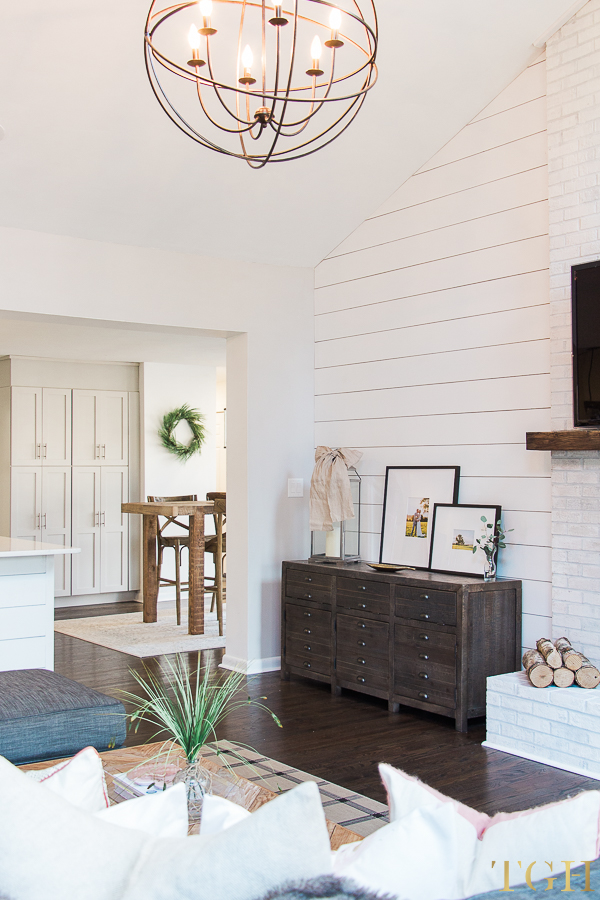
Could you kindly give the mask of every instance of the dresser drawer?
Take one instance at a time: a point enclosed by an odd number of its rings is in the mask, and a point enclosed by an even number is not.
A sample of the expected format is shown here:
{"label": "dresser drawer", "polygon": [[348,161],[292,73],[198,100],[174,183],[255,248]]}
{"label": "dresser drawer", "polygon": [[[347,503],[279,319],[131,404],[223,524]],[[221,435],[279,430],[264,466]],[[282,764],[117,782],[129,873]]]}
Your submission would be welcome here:
{"label": "dresser drawer", "polygon": [[398,654],[395,659],[395,679],[397,684],[402,683],[406,680],[419,679],[424,683],[431,684],[438,683],[454,687],[456,683],[456,675],[454,657],[448,661],[436,661],[431,658],[429,653],[422,653],[421,657],[430,657],[426,659],[422,658],[399,657]]}
{"label": "dresser drawer", "polygon": [[387,599],[390,594],[390,587],[389,583],[366,579],[356,579],[341,576],[337,578],[337,591],[345,594],[349,593],[354,595],[354,593]]}
{"label": "dresser drawer", "polygon": [[316,659],[331,661],[331,655],[330,646],[323,642],[316,642],[312,640],[310,636],[303,636],[291,635],[286,638],[286,661],[289,664],[296,664],[291,660],[311,661]]}
{"label": "dresser drawer", "polygon": [[449,667],[454,671],[456,652],[456,635],[427,629],[409,627],[396,623],[394,635],[394,654],[396,670],[407,671],[407,665],[429,663]]}
{"label": "dresser drawer", "polygon": [[428,681],[418,678],[403,677],[400,681],[396,675],[394,686],[394,699],[402,697],[453,709],[456,705],[456,693],[454,685],[436,681]]}
{"label": "dresser drawer", "polygon": [[312,640],[316,640],[330,645],[331,639],[331,612],[324,610],[314,609],[291,603],[286,603],[286,635],[310,636]]}
{"label": "dresser drawer", "polygon": [[457,621],[456,612],[456,596],[455,592],[410,588],[396,585],[395,592],[395,615],[405,618],[448,625],[455,625]]}
{"label": "dresser drawer", "polygon": [[389,599],[381,599],[364,594],[354,593],[340,593],[338,590],[337,597],[337,603],[338,607],[351,611],[355,611],[360,614],[364,613],[382,616],[389,616],[390,608]]}
{"label": "dresser drawer", "polygon": [[331,591],[326,588],[318,586],[314,588],[311,584],[297,583],[288,581],[286,585],[286,596],[293,599],[310,600],[315,602],[331,604]]}
{"label": "dresser drawer", "polygon": [[336,674],[338,681],[346,682],[349,685],[355,685],[366,688],[371,688],[381,691],[387,691],[389,686],[389,679],[387,671],[380,670],[371,670],[364,667],[345,663],[338,660],[336,664]]}
{"label": "dresser drawer", "polygon": [[300,569],[287,569],[286,576],[288,586],[292,583],[311,586],[315,588],[324,589],[331,591],[333,584],[333,576],[326,574],[307,572]]}
{"label": "dresser drawer", "polygon": [[349,666],[358,670],[365,669],[387,678],[389,669],[389,662],[388,658],[366,652],[360,652],[358,648],[338,647],[337,660],[337,666]]}
{"label": "dresser drawer", "polygon": [[337,618],[337,641],[338,655],[349,652],[355,655],[367,653],[371,655],[384,656],[387,660],[389,652],[389,623],[375,621],[358,617],[339,614]]}
{"label": "dresser drawer", "polygon": [[287,665],[296,668],[326,676],[331,676],[332,666],[330,657],[321,657],[314,654],[298,652],[293,654],[288,652],[285,660]]}

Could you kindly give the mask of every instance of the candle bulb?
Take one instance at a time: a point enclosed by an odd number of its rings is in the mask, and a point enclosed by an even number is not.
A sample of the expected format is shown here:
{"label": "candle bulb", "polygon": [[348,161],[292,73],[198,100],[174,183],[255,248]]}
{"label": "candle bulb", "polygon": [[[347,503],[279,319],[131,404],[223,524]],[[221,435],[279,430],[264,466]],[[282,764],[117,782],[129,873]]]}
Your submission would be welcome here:
{"label": "candle bulb", "polygon": [[199,49],[201,41],[200,34],[194,23],[190,27],[188,34],[188,41],[192,49],[192,58],[188,61],[188,65],[197,69],[198,68],[205,65],[205,61],[200,58],[199,53]]}
{"label": "candle bulb", "polygon": [[333,8],[330,15],[329,22],[331,30],[331,38],[325,42],[325,46],[336,49],[344,45],[343,41],[339,39],[339,31],[342,21],[341,11],[337,8]]}
{"label": "candle bulb", "polygon": [[323,71],[320,67],[319,63],[322,50],[321,40],[316,35],[311,44],[312,68],[307,70],[306,73],[314,78],[318,76],[323,75]]}
{"label": "candle bulb", "polygon": [[244,69],[244,75],[239,79],[239,83],[248,86],[253,84],[257,81],[251,75],[251,69],[253,62],[253,54],[249,45],[246,45],[242,54],[241,59],[242,65]]}
{"label": "candle bulb", "polygon": [[211,27],[212,0],[200,0],[199,5],[200,12],[203,17],[203,27],[199,30],[201,35],[209,36],[215,34],[217,30]]}

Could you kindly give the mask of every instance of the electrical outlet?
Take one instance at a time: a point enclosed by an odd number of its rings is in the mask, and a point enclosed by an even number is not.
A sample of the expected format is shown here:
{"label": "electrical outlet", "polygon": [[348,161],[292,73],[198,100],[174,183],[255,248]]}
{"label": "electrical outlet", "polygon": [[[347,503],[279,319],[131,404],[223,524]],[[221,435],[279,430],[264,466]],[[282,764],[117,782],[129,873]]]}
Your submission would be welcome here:
{"label": "electrical outlet", "polygon": [[304,495],[303,478],[289,478],[288,481],[288,498],[302,498]]}

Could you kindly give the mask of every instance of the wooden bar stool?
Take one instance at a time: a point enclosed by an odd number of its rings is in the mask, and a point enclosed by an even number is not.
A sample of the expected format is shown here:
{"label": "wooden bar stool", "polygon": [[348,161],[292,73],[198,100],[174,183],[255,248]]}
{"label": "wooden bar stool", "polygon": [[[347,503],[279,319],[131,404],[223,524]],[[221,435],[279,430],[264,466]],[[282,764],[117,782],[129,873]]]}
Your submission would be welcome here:
{"label": "wooden bar stool", "polygon": [[206,494],[206,499],[214,502],[213,518],[215,526],[215,535],[205,539],[205,552],[212,555],[215,568],[215,577],[205,576],[205,592],[212,593],[211,613],[216,601],[219,635],[223,636],[223,603],[225,599],[226,578],[224,568],[224,563],[226,552],[226,533],[224,529],[226,521],[226,492],[210,492]]}
{"label": "wooden bar stool", "polygon": [[[181,625],[181,589],[189,589],[189,581],[181,582],[180,570],[181,566],[181,555],[183,548],[187,547],[189,553],[189,525],[185,524],[175,517],[168,516],[163,525],[159,525],[157,534],[158,548],[157,573],[158,585],[175,585],[176,591],[176,609],[177,625]],[[164,547],[172,547],[175,552],[175,580],[162,577],[161,572]],[[197,495],[183,495],[179,496],[147,496],[148,502],[166,502],[197,501]],[[170,523],[187,530],[188,534],[164,535],[164,531]]]}

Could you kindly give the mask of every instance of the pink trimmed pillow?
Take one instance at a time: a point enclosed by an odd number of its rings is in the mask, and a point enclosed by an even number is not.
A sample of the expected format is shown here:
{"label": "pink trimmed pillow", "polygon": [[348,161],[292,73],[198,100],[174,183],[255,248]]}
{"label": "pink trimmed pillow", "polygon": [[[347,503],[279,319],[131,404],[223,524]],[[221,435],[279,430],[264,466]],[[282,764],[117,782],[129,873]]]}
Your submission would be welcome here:
{"label": "pink trimmed pillow", "polygon": [[110,805],[106,786],[102,761],[94,747],[87,747],[68,760],[42,770],[27,771],[26,775],[82,810],[92,813],[107,809]]}

